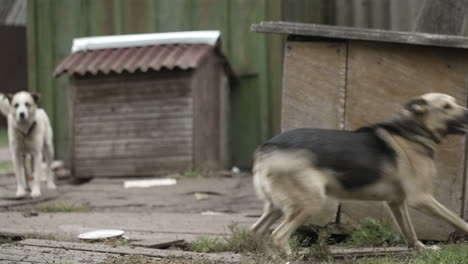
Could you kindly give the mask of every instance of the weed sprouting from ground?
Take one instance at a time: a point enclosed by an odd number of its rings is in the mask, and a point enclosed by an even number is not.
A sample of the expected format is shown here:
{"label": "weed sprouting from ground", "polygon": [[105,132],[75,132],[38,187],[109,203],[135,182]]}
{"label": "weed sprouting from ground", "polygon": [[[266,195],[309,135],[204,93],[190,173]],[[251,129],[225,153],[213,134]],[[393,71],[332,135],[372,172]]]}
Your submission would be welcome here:
{"label": "weed sprouting from ground", "polygon": [[191,251],[200,252],[216,252],[229,251],[245,253],[257,251],[258,247],[256,242],[251,232],[247,228],[240,227],[236,224],[232,224],[228,227],[231,234],[229,238],[214,238],[206,236],[201,236],[191,243],[190,248]]}
{"label": "weed sprouting from ground", "polygon": [[39,212],[47,213],[64,212],[88,212],[92,210],[93,209],[89,206],[85,205],[80,205],[61,203],[52,203],[48,204],[43,204],[35,206],[34,209],[35,210]]}
{"label": "weed sprouting from ground", "polygon": [[227,242],[222,239],[218,238],[214,238],[202,235],[203,236],[200,236],[190,244],[190,250],[196,252],[201,252],[205,253],[212,252],[218,252],[227,251],[228,247]]}
{"label": "weed sprouting from ground", "polygon": [[229,247],[231,251],[244,253],[247,252],[254,252],[258,250],[258,246],[256,241],[251,231],[246,228],[242,228],[235,224],[231,224],[229,227],[231,234],[230,238],[227,240]]}
{"label": "weed sprouting from ground", "polygon": [[456,243],[458,244],[449,245],[440,250],[434,250],[428,249],[412,257],[373,257],[357,259],[350,259],[344,262],[346,264],[350,263],[357,264],[430,264],[434,263],[441,264],[463,264],[468,263],[468,243]]}
{"label": "weed sprouting from ground", "polygon": [[391,229],[391,221],[387,220],[381,221],[371,218],[367,218],[363,220],[358,229],[357,228],[345,242],[346,245],[359,247],[366,246],[385,246],[394,245],[402,243],[400,236]]}
{"label": "weed sprouting from ground", "polygon": [[318,237],[316,243],[312,244],[308,250],[307,259],[313,260],[326,261],[330,260],[330,251],[328,246],[328,242],[330,235],[330,234],[326,228],[324,228],[319,231]]}

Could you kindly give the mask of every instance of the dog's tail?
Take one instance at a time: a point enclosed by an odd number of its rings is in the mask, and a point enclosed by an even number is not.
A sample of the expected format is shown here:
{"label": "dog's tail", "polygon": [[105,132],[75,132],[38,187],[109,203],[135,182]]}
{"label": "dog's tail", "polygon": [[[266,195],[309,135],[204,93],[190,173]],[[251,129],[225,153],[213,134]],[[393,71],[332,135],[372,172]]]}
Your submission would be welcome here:
{"label": "dog's tail", "polygon": [[5,116],[7,116],[9,111],[10,105],[10,103],[8,99],[4,94],[0,93],[0,113],[1,113]]}

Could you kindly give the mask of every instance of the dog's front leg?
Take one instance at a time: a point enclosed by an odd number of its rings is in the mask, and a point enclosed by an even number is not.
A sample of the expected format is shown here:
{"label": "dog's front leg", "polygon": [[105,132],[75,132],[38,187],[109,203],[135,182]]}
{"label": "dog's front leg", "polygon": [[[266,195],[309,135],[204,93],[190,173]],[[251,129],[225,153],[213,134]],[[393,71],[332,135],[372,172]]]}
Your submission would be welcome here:
{"label": "dog's front leg", "polygon": [[40,187],[42,171],[42,159],[43,161],[42,153],[43,152],[39,151],[33,154],[33,184],[31,194],[32,197],[39,197],[41,194]]}
{"label": "dog's front leg", "polygon": [[398,228],[400,232],[403,236],[408,246],[408,247],[417,249],[417,250],[426,248],[423,243],[418,240],[408,212],[408,207],[405,201],[401,202],[387,202],[388,207]]}
{"label": "dog's front leg", "polygon": [[18,153],[18,151],[13,151],[12,160],[15,168],[15,172],[17,180],[17,189],[16,196],[18,197],[22,197],[26,196],[26,189],[27,185],[24,167],[25,161],[25,160],[24,156]]}
{"label": "dog's front leg", "polygon": [[447,222],[457,229],[468,235],[468,224],[463,219],[441,204],[431,195],[420,195],[422,196],[413,197],[408,200],[409,205],[422,212],[428,215],[434,216]]}

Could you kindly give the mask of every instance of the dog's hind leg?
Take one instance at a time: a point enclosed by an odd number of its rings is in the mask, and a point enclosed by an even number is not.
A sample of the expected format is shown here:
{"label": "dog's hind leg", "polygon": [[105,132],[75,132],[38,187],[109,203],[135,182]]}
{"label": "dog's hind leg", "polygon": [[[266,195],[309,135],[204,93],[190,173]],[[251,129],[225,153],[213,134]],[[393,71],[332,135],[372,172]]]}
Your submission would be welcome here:
{"label": "dog's hind leg", "polygon": [[387,202],[388,207],[399,230],[406,242],[408,247],[412,248],[421,249],[425,248],[424,244],[417,239],[417,236],[413,226],[409,215],[407,203],[403,201],[401,202]]}
{"label": "dog's hind leg", "polygon": [[313,170],[301,170],[303,171],[296,172],[295,175],[286,175],[287,181],[279,182],[275,189],[272,188],[272,192],[278,192],[278,196],[281,197],[282,210],[285,217],[284,221],[273,231],[272,236],[273,245],[278,248],[283,250],[288,254],[293,254],[289,244],[289,239],[293,232],[303,224],[314,214],[319,213],[325,200],[325,184],[320,173]]}
{"label": "dog's hind leg", "polygon": [[255,236],[259,245],[266,254],[270,254],[270,250],[265,243],[268,233],[270,227],[282,216],[282,211],[274,207],[272,203],[268,201],[266,201],[264,206],[264,210],[262,216],[252,225],[251,230]]}
{"label": "dog's hind leg", "polygon": [[16,196],[18,197],[22,197],[26,196],[27,192],[26,191],[27,185],[27,181],[25,173],[25,158],[23,155],[16,153],[15,152],[12,156],[12,160],[15,168],[15,172],[17,180],[17,189]]}
{"label": "dog's hind leg", "polygon": [[463,219],[441,204],[431,195],[420,195],[412,198],[408,200],[410,206],[428,215],[436,217],[447,222],[454,227],[468,235],[468,223],[463,220]]}

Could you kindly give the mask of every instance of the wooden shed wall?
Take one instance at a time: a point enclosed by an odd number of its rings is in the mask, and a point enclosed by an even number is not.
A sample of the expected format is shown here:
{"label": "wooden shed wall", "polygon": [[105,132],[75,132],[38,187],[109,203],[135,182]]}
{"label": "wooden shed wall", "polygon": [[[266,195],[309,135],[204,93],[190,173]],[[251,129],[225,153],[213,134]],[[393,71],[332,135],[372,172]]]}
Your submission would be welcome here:
{"label": "wooden shed wall", "polygon": [[72,87],[74,104],[73,109],[72,133],[73,144],[71,152],[73,174],[78,177],[107,176],[151,175],[162,170],[184,170],[192,167],[193,104],[192,93],[190,85],[191,77],[191,71],[173,71],[163,73],[157,72],[133,74],[87,76],[73,79]]}
{"label": "wooden shed wall", "polygon": [[[455,96],[462,105],[466,105],[468,84],[465,77],[468,70],[468,50],[411,45],[381,43],[362,41],[332,41],[289,41],[286,46],[284,75],[282,124],[283,130],[304,126],[324,128],[351,129],[387,119],[398,109],[403,101],[427,92],[443,92]],[[466,217],[466,198],[467,194],[465,168],[465,138],[453,136],[441,146],[438,158],[439,177],[434,184],[436,198],[453,211]],[[345,202],[341,204],[340,218],[343,223],[357,224],[363,217],[390,217],[382,203],[373,202],[373,206],[369,206],[369,202]],[[446,239],[453,229],[443,222],[412,211],[414,225],[421,239]],[[328,220],[334,221],[337,207],[331,202],[328,207]]]}
{"label": "wooden shed wall", "polygon": [[197,69],[194,73],[191,83],[191,89],[193,92],[193,121],[194,125],[193,136],[193,159],[194,167],[206,169],[226,169],[228,154],[227,138],[228,134],[228,107],[228,101],[230,89],[229,84],[226,79],[227,77],[223,69],[220,59],[217,55],[212,53]]}

